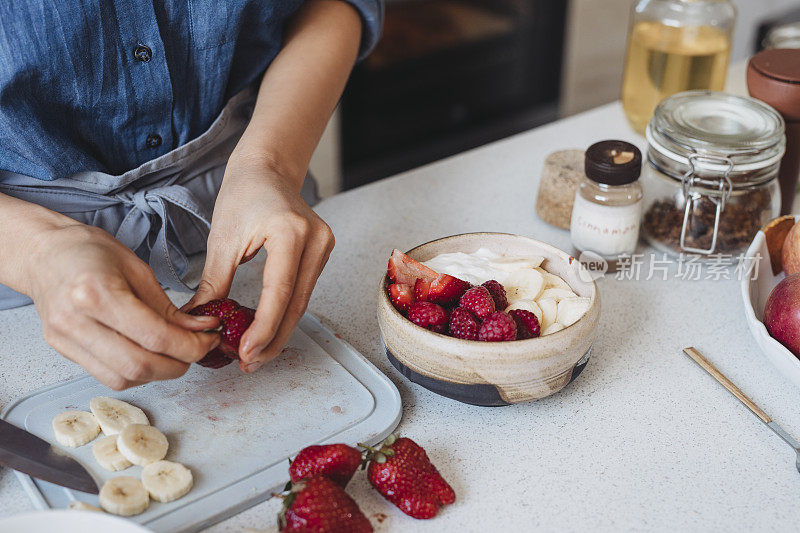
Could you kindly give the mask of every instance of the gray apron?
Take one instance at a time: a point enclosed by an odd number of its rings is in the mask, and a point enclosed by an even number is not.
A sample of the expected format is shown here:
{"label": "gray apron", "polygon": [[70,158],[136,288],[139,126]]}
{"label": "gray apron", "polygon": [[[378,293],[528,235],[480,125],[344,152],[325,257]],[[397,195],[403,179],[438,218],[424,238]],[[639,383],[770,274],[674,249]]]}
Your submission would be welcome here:
{"label": "gray apron", "polygon": [[[151,266],[156,276],[164,287],[182,291],[191,291],[182,278],[188,267],[188,256],[205,250],[214,203],[221,183],[227,161],[248,123],[253,111],[257,90],[254,85],[231,98],[210,128],[199,137],[180,147],[123,174],[116,176],[97,171],[85,172],[53,181],[45,181],[10,172],[0,172],[0,193],[38,204],[88,225],[99,227],[109,232]],[[29,298],[0,284],[0,310],[32,303]],[[308,175],[303,188],[303,196],[312,206],[316,199],[316,187]]]}

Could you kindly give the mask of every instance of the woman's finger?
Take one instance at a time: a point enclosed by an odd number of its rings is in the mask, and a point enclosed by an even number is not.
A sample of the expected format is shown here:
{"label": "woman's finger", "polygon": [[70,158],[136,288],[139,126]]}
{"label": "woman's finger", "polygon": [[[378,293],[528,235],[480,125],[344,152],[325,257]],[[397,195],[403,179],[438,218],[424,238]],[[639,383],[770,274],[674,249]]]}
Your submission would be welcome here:
{"label": "woman's finger", "polygon": [[167,355],[185,363],[197,362],[220,343],[219,334],[190,331],[170,322],[134,295],[130,289],[112,288],[111,290],[100,292],[98,305],[85,310],[89,316],[111,329],[120,333],[150,352]]}
{"label": "woman's finger", "polygon": [[239,355],[243,360],[252,361],[273,338],[284,315],[295,288],[298,270],[307,237],[307,231],[297,229],[278,233],[267,241],[267,258],[265,263],[261,293],[254,320],[242,338]]}
{"label": "woman's finger", "polygon": [[212,233],[209,235],[206,258],[201,279],[196,292],[190,300],[181,309],[187,311],[198,305],[214,299],[227,297],[238,265],[240,260],[237,250],[231,246],[229,240],[219,238],[212,228]]}
{"label": "woman's finger", "polygon": [[305,312],[317,281],[323,270],[333,248],[333,240],[328,231],[311,240],[302,255],[295,288],[277,331],[273,338],[265,348],[253,355],[249,354],[240,361],[240,368],[248,373],[256,370],[264,363],[279,355]]}

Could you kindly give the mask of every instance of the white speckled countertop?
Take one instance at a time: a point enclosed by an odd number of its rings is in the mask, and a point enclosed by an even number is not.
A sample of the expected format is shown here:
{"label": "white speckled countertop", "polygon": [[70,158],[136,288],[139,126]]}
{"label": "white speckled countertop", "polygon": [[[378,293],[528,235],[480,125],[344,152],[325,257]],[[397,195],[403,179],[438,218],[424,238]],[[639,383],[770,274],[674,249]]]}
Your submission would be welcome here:
{"label": "white speckled countertop", "polygon": [[[737,281],[622,281],[607,277],[599,282],[603,307],[594,353],[583,375],[561,392],[538,402],[499,408],[472,407],[439,397],[404,379],[390,365],[381,350],[375,312],[375,290],[392,247],[405,249],[445,235],[475,231],[500,231],[526,235],[569,249],[569,233],[543,224],[535,215],[533,206],[543,159],[551,151],[572,147],[581,148],[603,138],[621,138],[644,144],[626,125],[618,102],[324,201],[317,210],[334,229],[338,245],[313,297],[311,310],[393,379],[405,404],[399,431],[421,443],[458,494],[458,501],[431,521],[414,521],[384,501],[359,473],[349,489],[379,531],[584,531],[791,530],[800,524],[800,474],[794,468],[794,452],[680,351],[693,344],[790,432],[800,435],[800,391],[772,367],[758,349],[746,326]],[[80,369],[52,352],[42,340],[35,310],[30,307],[0,313],[0,409],[19,395],[80,373]],[[216,532],[273,527],[278,502],[268,501],[209,529]],[[14,474],[0,469],[0,517],[33,509]]]}

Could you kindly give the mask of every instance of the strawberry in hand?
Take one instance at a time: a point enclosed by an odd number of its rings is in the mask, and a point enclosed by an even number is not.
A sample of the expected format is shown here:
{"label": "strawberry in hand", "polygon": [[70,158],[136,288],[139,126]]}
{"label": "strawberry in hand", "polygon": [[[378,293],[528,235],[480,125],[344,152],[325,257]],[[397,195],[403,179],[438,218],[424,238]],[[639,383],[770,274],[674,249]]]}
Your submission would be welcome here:
{"label": "strawberry in hand", "polygon": [[362,462],[362,453],[358,450],[345,444],[331,444],[327,445],[313,445],[302,449],[291,463],[289,470],[291,481],[297,483],[303,479],[317,475],[324,475],[344,488],[350,480]]}
{"label": "strawberry in hand", "polygon": [[453,490],[430,461],[424,449],[409,438],[398,438],[391,434],[378,449],[363,445],[368,451],[366,462],[368,477],[371,484],[388,500],[409,516],[419,519],[433,518],[441,506],[455,502],[455,494]]}

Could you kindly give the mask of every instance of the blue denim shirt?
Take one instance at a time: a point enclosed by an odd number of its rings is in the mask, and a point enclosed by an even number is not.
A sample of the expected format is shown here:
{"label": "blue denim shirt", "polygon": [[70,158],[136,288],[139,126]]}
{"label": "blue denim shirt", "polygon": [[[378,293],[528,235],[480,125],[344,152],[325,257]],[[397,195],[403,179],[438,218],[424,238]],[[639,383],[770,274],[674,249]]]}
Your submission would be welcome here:
{"label": "blue denim shirt", "polygon": [[[280,51],[284,26],[303,0],[64,0],[56,2],[41,0],[0,1],[0,169],[44,180],[53,180],[89,170],[119,175],[187,143],[208,129],[228,99],[257,79]],[[361,49],[362,58],[377,42],[383,17],[382,0],[347,0],[361,15],[364,27]]]}

